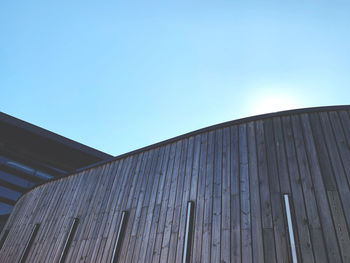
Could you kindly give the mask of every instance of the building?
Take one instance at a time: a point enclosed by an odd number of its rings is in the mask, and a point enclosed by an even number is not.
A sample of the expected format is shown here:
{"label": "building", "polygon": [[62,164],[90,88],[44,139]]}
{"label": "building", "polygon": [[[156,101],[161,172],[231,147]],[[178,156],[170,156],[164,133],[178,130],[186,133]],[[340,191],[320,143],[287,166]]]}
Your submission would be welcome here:
{"label": "building", "polygon": [[193,132],[125,154],[36,187],[24,195],[18,200],[1,236],[0,262],[309,262],[350,262],[350,239],[349,235],[350,217],[350,105],[295,110],[257,116],[220,124]]}
{"label": "building", "polygon": [[66,138],[36,126],[0,112],[0,232],[16,202],[22,195],[35,186],[43,183],[66,175],[73,172],[78,169],[98,162],[112,158],[112,156]]}

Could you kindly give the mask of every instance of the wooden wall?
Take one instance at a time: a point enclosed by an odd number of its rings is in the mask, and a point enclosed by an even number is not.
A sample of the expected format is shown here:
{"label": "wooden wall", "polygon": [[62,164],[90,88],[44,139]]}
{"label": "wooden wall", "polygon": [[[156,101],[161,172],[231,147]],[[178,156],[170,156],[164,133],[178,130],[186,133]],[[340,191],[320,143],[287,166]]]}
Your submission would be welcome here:
{"label": "wooden wall", "polygon": [[187,201],[191,200],[195,203],[194,229],[192,239],[191,262],[291,262],[291,256],[288,230],[282,194],[290,194],[299,262],[350,262],[350,240],[349,236],[350,216],[350,106],[339,110],[301,112],[286,115],[282,114],[206,130],[150,149],[125,156],[116,160],[40,186],[25,194],[18,202],[5,228],[11,230],[0,252],[0,262],[18,262],[35,224],[41,223],[26,262],[58,262],[73,219],[78,216],[79,222],[65,262],[110,262],[122,212],[126,209],[129,214],[118,262],[181,262],[184,242]]}

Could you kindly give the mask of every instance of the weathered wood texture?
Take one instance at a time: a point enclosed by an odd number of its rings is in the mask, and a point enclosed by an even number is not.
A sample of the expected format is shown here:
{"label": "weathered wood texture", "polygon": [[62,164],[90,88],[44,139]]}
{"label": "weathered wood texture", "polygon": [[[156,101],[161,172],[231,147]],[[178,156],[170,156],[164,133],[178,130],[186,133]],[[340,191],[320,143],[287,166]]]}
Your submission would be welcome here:
{"label": "weathered wood texture", "polygon": [[40,223],[40,227],[30,251],[26,262],[58,262],[74,218],[79,218],[79,223],[67,253],[66,262],[110,262],[123,210],[128,211],[128,217],[118,257],[118,262],[181,262],[185,235],[187,202],[191,200],[195,205],[193,224],[191,262],[291,262],[291,256],[283,194],[290,194],[297,253],[300,262],[350,262],[350,240],[349,236],[350,216],[350,106],[337,110],[309,111],[276,115],[242,123],[220,126],[139,152],[130,154],[111,162],[100,165],[38,187],[23,196],[18,202],[5,227],[9,232],[0,252],[0,262],[18,262],[35,224]]}

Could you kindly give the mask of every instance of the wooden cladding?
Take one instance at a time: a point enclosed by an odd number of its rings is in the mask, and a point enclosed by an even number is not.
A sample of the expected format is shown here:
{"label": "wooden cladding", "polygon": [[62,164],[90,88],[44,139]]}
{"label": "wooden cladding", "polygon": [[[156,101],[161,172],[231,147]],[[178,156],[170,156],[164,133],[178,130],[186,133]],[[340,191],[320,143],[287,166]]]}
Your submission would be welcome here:
{"label": "wooden cladding", "polygon": [[185,234],[184,247],[183,258],[182,262],[185,263],[190,263],[191,255],[191,242],[193,229],[194,209],[194,202],[190,201],[187,204],[187,210],[186,221]]}
{"label": "wooden cladding", "polygon": [[71,226],[65,243],[63,249],[61,256],[58,262],[61,263],[65,262],[66,256],[67,256],[68,248],[69,250],[73,238],[76,231],[76,230],[79,220],[78,218],[74,218],[74,219]]}
{"label": "wooden cladding", "polygon": [[4,231],[0,241],[0,251],[2,247],[5,242],[9,232],[9,230],[7,229],[5,230]]}
{"label": "wooden cladding", "polygon": [[288,194],[284,194],[283,196],[284,202],[285,211],[287,220],[288,231],[289,235],[290,246],[291,250],[292,260],[293,263],[298,263],[298,258],[297,253],[295,240],[294,233],[294,229],[292,219],[291,207]]}
{"label": "wooden cladding", "polygon": [[111,263],[117,263],[118,258],[120,249],[122,244],[123,236],[124,235],[127,218],[127,211],[123,211],[122,214],[119,226],[115,243],[112,256]]}
{"label": "wooden cladding", "polygon": [[29,239],[26,244],[24,248],[24,250],[19,261],[20,263],[24,263],[25,262],[27,258],[34,241],[35,238],[37,234],[40,224],[35,224],[33,229],[30,235]]}
{"label": "wooden cladding", "polygon": [[[350,216],[350,106],[334,110],[289,112],[225,126],[218,126],[163,144],[123,156],[117,159],[37,187],[26,194],[18,201],[5,227],[10,231],[0,253],[0,262],[17,262],[26,244],[34,223],[40,222],[41,226],[27,257],[27,262],[57,262],[60,257],[74,218],[79,217],[79,222],[66,255],[65,262],[176,262],[238,262],[293,262],[293,256],[300,262],[350,262],[350,240],[349,236]],[[288,223],[285,194],[287,194],[292,220]],[[294,234],[295,253],[290,242],[291,228]],[[189,220],[189,200],[195,204]]]}

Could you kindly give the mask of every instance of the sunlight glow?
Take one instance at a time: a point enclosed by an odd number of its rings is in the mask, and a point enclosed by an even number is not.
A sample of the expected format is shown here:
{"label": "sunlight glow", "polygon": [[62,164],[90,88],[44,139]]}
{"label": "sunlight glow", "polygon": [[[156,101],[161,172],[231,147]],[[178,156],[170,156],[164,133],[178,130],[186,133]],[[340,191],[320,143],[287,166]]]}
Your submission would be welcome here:
{"label": "sunlight glow", "polygon": [[262,94],[261,94],[254,99],[254,103],[252,107],[253,112],[251,113],[254,115],[276,112],[281,111],[294,109],[301,108],[302,104],[301,100],[296,97],[296,95],[291,92],[282,92],[280,89],[277,93],[276,90],[270,90]]}

